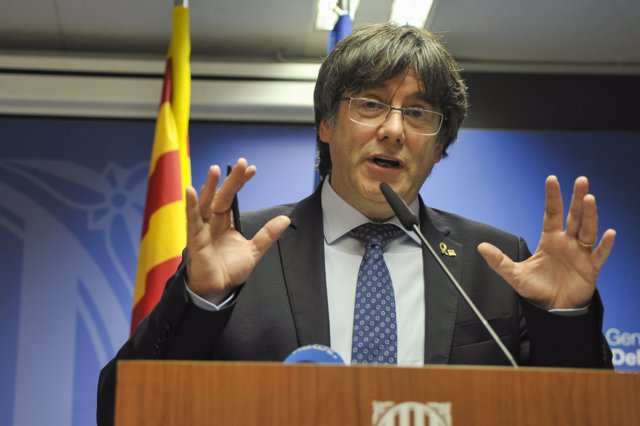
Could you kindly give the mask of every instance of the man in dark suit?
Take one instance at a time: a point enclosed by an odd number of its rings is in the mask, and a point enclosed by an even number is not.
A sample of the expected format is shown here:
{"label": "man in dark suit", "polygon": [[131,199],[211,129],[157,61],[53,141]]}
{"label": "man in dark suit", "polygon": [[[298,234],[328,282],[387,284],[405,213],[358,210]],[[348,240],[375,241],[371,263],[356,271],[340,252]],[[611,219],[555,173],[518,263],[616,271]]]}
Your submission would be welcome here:
{"label": "man in dark suit", "polygon": [[[427,207],[417,194],[435,163],[443,159],[467,111],[467,92],[453,59],[430,33],[407,26],[377,25],[361,29],[340,43],[320,68],[314,99],[318,134],[319,170],[324,181],[312,195],[298,203],[243,215],[244,236],[235,230],[231,210],[233,197],[257,171],[241,158],[219,188],[220,168],[212,166],[199,198],[193,188],[187,189],[188,245],[182,265],[168,282],[161,301],[100,375],[98,422],[108,424],[112,419],[116,359],[193,359],[282,361],[294,348],[315,343],[330,345],[351,363],[356,285],[364,249],[351,230],[366,222],[400,224],[381,193],[378,184],[386,181],[419,215],[421,229],[433,246],[440,248],[441,257],[520,364],[546,366],[611,367],[610,351],[601,333],[602,309],[596,289],[596,278],[613,247],[616,232],[607,230],[597,245],[598,225],[595,198],[589,194],[587,178],[577,178],[565,225],[559,183],[555,177],[548,177],[543,233],[537,250],[532,256],[523,240],[492,227]],[[405,365],[440,364],[507,364],[507,360],[438,266],[411,233],[402,233],[383,250],[394,292],[394,362]]]}

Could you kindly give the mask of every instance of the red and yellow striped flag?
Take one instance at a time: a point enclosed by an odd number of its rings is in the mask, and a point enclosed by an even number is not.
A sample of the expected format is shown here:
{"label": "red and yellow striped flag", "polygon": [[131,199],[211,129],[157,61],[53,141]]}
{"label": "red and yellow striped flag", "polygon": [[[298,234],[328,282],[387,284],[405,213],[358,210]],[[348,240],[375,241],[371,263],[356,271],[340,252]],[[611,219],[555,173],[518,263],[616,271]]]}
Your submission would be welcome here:
{"label": "red and yellow striped flag", "polygon": [[189,9],[182,6],[175,6],[173,12],[173,27],[171,41],[167,57],[162,96],[156,126],[148,180],[148,185],[134,293],[131,326],[132,334],[142,318],[150,312],[159,300],[166,281],[175,271],[181,259],[181,253],[186,244],[185,187],[191,185],[191,170],[189,152],[188,128],[190,108],[190,63]]}

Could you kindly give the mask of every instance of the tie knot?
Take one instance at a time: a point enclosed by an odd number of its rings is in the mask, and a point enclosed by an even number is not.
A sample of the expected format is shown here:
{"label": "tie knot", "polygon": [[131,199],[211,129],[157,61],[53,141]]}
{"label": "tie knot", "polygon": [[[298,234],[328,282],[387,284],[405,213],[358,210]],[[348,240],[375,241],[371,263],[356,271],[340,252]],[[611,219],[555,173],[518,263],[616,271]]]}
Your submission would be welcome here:
{"label": "tie knot", "polygon": [[388,243],[402,235],[403,231],[395,225],[391,224],[385,224],[367,223],[357,227],[350,231],[350,235],[362,242],[367,249],[374,245],[378,245],[384,248]]}

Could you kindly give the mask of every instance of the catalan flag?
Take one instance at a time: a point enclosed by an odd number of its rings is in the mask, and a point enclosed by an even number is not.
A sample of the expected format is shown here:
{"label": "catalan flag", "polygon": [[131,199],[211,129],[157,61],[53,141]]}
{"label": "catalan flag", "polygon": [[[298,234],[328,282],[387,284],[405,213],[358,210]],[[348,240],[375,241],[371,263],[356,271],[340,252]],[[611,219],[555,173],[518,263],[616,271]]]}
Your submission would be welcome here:
{"label": "catalan flag", "polygon": [[191,185],[191,171],[189,151],[188,130],[190,107],[190,54],[189,9],[183,6],[175,6],[173,10],[173,27],[171,41],[167,57],[161,101],[157,119],[149,172],[147,192],[133,301],[131,328],[132,334],[142,318],[152,310],[160,298],[166,281],[175,271],[181,259],[181,253],[186,244],[185,188]]}

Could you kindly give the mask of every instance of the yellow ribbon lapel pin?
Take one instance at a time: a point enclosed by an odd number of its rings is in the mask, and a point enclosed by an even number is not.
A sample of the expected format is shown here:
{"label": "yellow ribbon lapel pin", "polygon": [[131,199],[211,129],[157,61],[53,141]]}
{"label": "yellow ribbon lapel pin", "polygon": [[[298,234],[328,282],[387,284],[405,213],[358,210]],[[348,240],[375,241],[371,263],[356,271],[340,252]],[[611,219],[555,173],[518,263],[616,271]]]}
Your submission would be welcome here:
{"label": "yellow ribbon lapel pin", "polygon": [[456,255],[456,253],[454,249],[448,249],[446,244],[442,242],[439,245],[440,250],[442,255],[448,256],[451,257],[455,257]]}

